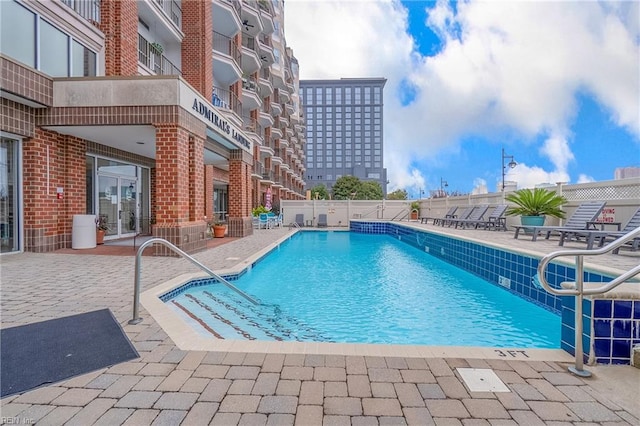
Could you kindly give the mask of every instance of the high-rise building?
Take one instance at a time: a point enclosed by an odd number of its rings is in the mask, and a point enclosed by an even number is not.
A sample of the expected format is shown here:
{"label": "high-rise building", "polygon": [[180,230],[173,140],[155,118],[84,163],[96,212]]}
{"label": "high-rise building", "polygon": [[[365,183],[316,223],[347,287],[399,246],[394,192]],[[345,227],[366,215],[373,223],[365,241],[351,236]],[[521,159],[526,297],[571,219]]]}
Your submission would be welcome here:
{"label": "high-rise building", "polygon": [[307,144],[306,149],[306,176],[307,190],[322,183],[330,190],[337,179],[343,176],[354,176],[363,181],[376,181],[382,186],[383,194],[387,194],[387,173],[384,167],[383,114],[383,89],[386,82],[385,78],[345,78],[337,80],[300,80],[300,91],[306,123]]}
{"label": "high-rise building", "polygon": [[284,0],[136,1],[112,0],[1,0],[0,5],[1,128],[0,161],[0,252],[26,251],[43,252],[73,246],[73,234],[83,232],[73,219],[93,215],[108,226],[106,239],[117,239],[144,233],[165,238],[189,253],[206,247],[208,221],[225,220],[230,237],[252,234],[251,208],[269,201],[275,206],[280,200],[305,198],[304,132],[298,101],[298,66],[284,39]]}

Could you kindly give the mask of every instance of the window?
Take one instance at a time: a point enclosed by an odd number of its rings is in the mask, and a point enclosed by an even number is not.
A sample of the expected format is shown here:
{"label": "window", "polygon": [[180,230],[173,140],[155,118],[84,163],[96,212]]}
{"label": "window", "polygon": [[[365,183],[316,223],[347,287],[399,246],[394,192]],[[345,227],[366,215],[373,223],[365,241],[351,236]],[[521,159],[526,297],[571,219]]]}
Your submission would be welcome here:
{"label": "window", "polygon": [[40,33],[40,64],[39,69],[45,73],[52,76],[65,77],[69,75],[67,59],[67,55],[60,52],[68,52],[68,36],[46,21],[41,20]]}
{"label": "window", "polygon": [[0,43],[0,51],[5,54],[25,64],[54,77],[83,76],[97,76],[96,53],[87,48],[78,41],[48,22],[15,1],[2,0]]}
{"label": "window", "polygon": [[71,76],[96,76],[96,54],[76,41],[74,40],[72,44],[72,68]]}
{"label": "window", "polygon": [[5,54],[31,67],[36,68],[35,57],[35,36],[36,32],[35,25],[35,14],[25,8],[15,1],[3,1],[2,4],[0,41],[0,51]]}

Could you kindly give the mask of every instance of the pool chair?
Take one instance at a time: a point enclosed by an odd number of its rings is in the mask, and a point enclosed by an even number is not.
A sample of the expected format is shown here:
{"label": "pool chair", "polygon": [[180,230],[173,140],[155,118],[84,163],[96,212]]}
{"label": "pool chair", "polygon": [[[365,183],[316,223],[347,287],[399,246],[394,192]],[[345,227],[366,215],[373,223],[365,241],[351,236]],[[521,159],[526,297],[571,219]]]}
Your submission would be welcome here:
{"label": "pool chair", "polygon": [[470,227],[486,229],[499,230],[507,230],[506,225],[506,219],[505,214],[508,206],[504,203],[499,205],[495,206],[489,215],[486,219],[478,219],[480,220],[468,219],[456,224],[456,228],[460,224],[465,228]]}
{"label": "pool chair", "polygon": [[260,213],[259,216],[258,225],[258,229],[266,229],[270,228],[270,224],[269,217],[267,213]]}
{"label": "pool chair", "polygon": [[458,208],[457,206],[452,206],[454,207],[450,207],[448,211],[446,212],[444,216],[440,217],[421,217],[420,219],[422,224],[428,224],[428,220],[432,218],[432,221],[433,225],[437,225],[439,221],[444,219],[451,218],[456,218],[455,213]]}
{"label": "pool chair", "polygon": [[445,218],[438,220],[438,224],[442,226],[448,225],[446,226],[450,226],[454,223],[451,221],[455,220],[464,219],[468,219],[469,217],[472,213],[475,208],[473,205],[462,210],[462,212],[456,215],[455,214],[453,218]]}
{"label": "pool chair", "polygon": [[[595,242],[597,239],[599,242],[598,247],[602,247],[606,242],[615,240],[622,237],[640,227],[640,206],[627,223],[624,228],[618,231],[609,231],[592,229],[590,230],[581,230],[577,231],[573,230],[565,230],[561,231],[560,241],[559,245],[563,246],[565,241],[574,237],[577,239],[583,236],[587,245],[587,249],[592,249]],[[632,251],[637,251],[640,247],[640,238],[635,238],[629,242]],[[589,226],[595,226],[596,222],[590,222]],[[614,254],[618,254],[619,248],[613,251]]]}
{"label": "pool chair", "polygon": [[296,214],[294,223],[299,227],[303,227],[304,225],[304,215],[302,214]]}
{"label": "pool chair", "polygon": [[319,214],[318,216],[317,227],[327,227],[327,215],[325,214]]}
{"label": "pool chair", "polygon": [[489,208],[489,204],[483,204],[475,207],[470,214],[466,219],[457,218],[451,219],[451,223],[454,224],[456,229],[460,226],[465,228],[469,225],[470,226],[478,222],[483,220],[484,215],[485,215]]}
{"label": "pool chair", "polygon": [[567,220],[566,224],[562,226],[524,226],[522,225],[514,226],[515,231],[514,238],[517,239],[521,230],[527,230],[527,234],[530,230],[532,237],[532,241],[536,241],[539,233],[546,233],[545,239],[549,239],[552,233],[560,233],[564,231],[568,232],[572,231],[589,230],[589,222],[594,222],[605,206],[606,202],[594,201],[581,203]]}

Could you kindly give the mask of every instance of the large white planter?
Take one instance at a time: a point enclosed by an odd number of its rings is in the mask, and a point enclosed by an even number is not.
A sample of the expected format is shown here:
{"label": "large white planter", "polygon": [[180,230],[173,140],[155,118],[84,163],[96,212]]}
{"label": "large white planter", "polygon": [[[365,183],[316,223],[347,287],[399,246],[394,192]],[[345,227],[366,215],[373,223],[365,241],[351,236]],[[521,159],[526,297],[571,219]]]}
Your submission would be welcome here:
{"label": "large white planter", "polygon": [[96,215],[73,215],[72,236],[72,249],[88,249],[96,247]]}

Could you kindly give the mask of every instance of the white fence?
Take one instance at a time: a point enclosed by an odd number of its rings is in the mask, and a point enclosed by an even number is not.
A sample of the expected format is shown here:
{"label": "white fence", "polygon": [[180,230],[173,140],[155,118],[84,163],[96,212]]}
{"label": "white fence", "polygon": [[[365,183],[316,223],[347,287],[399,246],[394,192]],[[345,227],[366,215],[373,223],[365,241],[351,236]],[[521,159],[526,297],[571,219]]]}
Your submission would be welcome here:
{"label": "white fence", "polygon": [[[285,225],[295,222],[296,215],[303,214],[305,226],[317,226],[318,214],[326,214],[328,227],[348,227],[350,219],[387,220],[409,220],[410,207],[411,201],[420,201],[419,217],[442,217],[451,206],[464,206],[482,204],[498,205],[504,202],[503,193],[489,193],[484,194],[441,198],[432,198],[416,200],[368,200],[364,201],[306,200],[282,200],[280,205]],[[630,179],[616,180],[570,185],[558,184],[555,188],[557,192],[565,196],[569,201],[564,208],[569,216],[581,202],[593,200],[607,201],[606,207],[600,217],[603,222],[621,222],[623,227],[640,205],[640,177]],[[519,217],[508,217],[507,226],[519,224]],[[546,225],[560,225],[560,221],[553,218],[547,218]]]}

